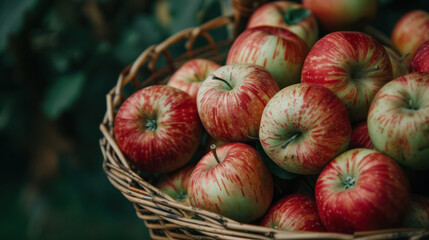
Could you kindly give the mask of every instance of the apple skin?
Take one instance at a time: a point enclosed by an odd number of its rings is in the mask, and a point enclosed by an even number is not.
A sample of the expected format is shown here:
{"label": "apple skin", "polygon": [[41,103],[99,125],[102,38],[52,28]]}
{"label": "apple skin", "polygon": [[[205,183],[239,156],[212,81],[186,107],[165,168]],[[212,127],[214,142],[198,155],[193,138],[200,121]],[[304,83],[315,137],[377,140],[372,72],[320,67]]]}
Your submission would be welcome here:
{"label": "apple skin", "polygon": [[411,206],[408,211],[403,221],[402,226],[402,227],[409,228],[428,228],[429,226],[429,197],[426,197],[422,195],[412,195],[411,198]]}
{"label": "apple skin", "polygon": [[375,17],[377,13],[379,5],[379,1],[369,0],[323,0],[325,1],[317,0],[302,0],[304,7],[311,10],[315,14],[318,21],[323,28],[330,31],[359,30],[370,23]]}
{"label": "apple skin", "polygon": [[321,221],[317,208],[317,207],[314,195],[304,194],[292,194],[283,198],[273,205],[261,221],[260,225],[277,229],[288,231],[305,231],[324,232],[326,231]]}
{"label": "apple skin", "polygon": [[196,100],[197,93],[202,83],[207,77],[209,74],[220,67],[220,65],[210,60],[202,59],[198,58],[194,59],[188,61],[177,70],[175,72],[170,79],[167,84],[168,85],[182,90],[188,93],[192,97]]}
{"label": "apple skin", "polygon": [[213,152],[210,152],[202,158],[193,171],[188,187],[188,196],[192,206],[207,210],[227,217],[240,222],[249,222],[258,218],[264,215],[268,209],[271,203],[273,195],[273,183],[271,174],[263,162],[256,149],[244,143],[231,143],[220,147],[216,150],[220,163],[216,162]]}
{"label": "apple skin", "polygon": [[391,61],[392,69],[392,79],[395,79],[399,77],[409,73],[408,69],[407,64],[404,63],[405,59],[401,59],[401,58],[392,48],[385,46],[384,47],[385,49],[388,54]]}
{"label": "apple skin", "polygon": [[[197,97],[197,101],[198,113],[205,128],[210,135],[214,138],[229,142],[238,141],[249,141],[253,138],[257,138],[258,134],[261,116],[266,104],[279,90],[279,88],[270,73],[262,67],[255,64],[233,64],[223,66],[212,73],[203,83],[199,90]],[[230,89],[228,85],[221,81],[213,78],[215,77],[222,78],[230,84],[234,89]]]}
{"label": "apple skin", "polygon": [[303,6],[300,4],[288,1],[277,1],[273,2],[267,3],[260,7],[253,13],[248,21],[247,28],[251,28],[259,26],[269,26],[280,27],[288,30],[292,32],[298,36],[305,41],[309,50],[314,44],[318,38],[318,26],[317,21],[314,15],[311,11],[303,12],[304,15],[309,15],[296,23],[292,23],[288,24],[287,16],[291,13],[297,9],[303,9]]}
{"label": "apple skin", "polygon": [[353,126],[352,131],[349,147],[348,149],[360,148],[375,149],[373,145],[369,136],[368,131],[367,123],[366,121]]}
{"label": "apple skin", "polygon": [[409,54],[406,59],[405,63],[409,63],[417,49],[426,41],[429,40],[429,13],[425,11],[421,10],[412,10],[401,17],[395,25],[391,37],[393,45],[397,48],[402,55]]}
{"label": "apple skin", "polygon": [[157,188],[161,191],[165,193],[174,199],[185,204],[190,206],[187,192],[188,188],[188,184],[192,173],[195,167],[194,165],[189,165],[174,172],[168,175],[164,178],[157,184]]}
{"label": "apple skin", "polygon": [[262,26],[247,29],[238,36],[231,47],[228,53],[226,64],[251,63],[259,65],[267,69],[275,79],[280,89],[299,82],[301,69],[308,51],[306,43],[299,37],[293,33],[285,29],[269,26]]}
{"label": "apple skin", "polygon": [[347,149],[349,143],[351,132],[351,126],[345,106],[338,97],[326,88],[316,84],[302,83],[287,87],[279,91],[269,102],[265,108],[262,116],[259,136],[261,144],[266,154],[278,165],[282,168],[290,172],[298,174],[314,174],[318,173],[337,155]]}
{"label": "apple skin", "polygon": [[410,66],[410,72],[429,72],[429,40],[425,42],[418,48],[413,57]]}
{"label": "apple skin", "polygon": [[399,225],[407,212],[410,200],[410,193],[408,180],[397,163],[388,156],[373,150],[360,148],[362,149],[352,149],[340,155],[330,162],[320,174],[316,183],[315,191],[317,207],[322,221],[327,231],[334,232],[352,233],[356,231],[366,231],[391,228]]}
{"label": "apple skin", "polygon": [[375,149],[388,155],[401,164],[412,169],[429,169],[429,73],[410,73],[394,80],[385,85],[377,94],[374,99],[370,108],[368,118],[368,129],[370,137]]}
{"label": "apple skin", "polygon": [[115,119],[114,127],[115,137],[119,147],[128,158],[133,161],[134,165],[141,170],[149,172],[167,172],[175,170],[185,165],[190,159],[198,147],[202,132],[202,128],[195,102],[190,95],[178,89],[164,85],[155,85],[141,89],[126,99],[119,109]]}
{"label": "apple skin", "polygon": [[[358,32],[335,32],[327,35],[321,39],[313,46],[304,63],[301,78],[302,82],[319,84],[329,89],[337,95],[343,102],[346,105],[351,123],[355,124],[366,120],[368,110],[373,98],[378,90],[386,83],[392,80],[392,68],[389,56],[383,46],[372,37],[366,34]],[[373,69],[378,66],[378,70],[367,72],[368,70]]]}

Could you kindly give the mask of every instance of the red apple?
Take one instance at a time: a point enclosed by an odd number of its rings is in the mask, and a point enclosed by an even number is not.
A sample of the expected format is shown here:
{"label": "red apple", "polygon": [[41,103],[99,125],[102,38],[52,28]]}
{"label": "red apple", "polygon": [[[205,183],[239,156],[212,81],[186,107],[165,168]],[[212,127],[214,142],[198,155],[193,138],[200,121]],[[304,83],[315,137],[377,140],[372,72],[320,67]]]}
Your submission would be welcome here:
{"label": "red apple", "polygon": [[161,191],[165,193],[174,199],[187,205],[189,205],[189,201],[187,191],[190,178],[195,166],[191,165],[180,169],[168,175],[164,178],[157,184],[157,188]]}
{"label": "red apple", "polygon": [[188,187],[188,195],[191,205],[206,210],[217,213],[240,222],[249,222],[263,216],[268,209],[271,203],[273,194],[273,184],[271,174],[263,162],[257,151],[249,145],[242,143],[230,143],[208,153],[202,158],[193,171]]}
{"label": "red apple", "polygon": [[272,76],[266,69],[254,64],[235,64],[221,67],[212,73],[203,83],[197,95],[197,103],[199,115],[205,128],[210,135],[217,139],[230,142],[235,141],[249,141],[258,136],[261,115],[267,103],[279,90],[278,86]]}
{"label": "red apple", "polygon": [[425,42],[417,49],[411,62],[410,68],[410,72],[429,72],[429,40]]}
{"label": "red apple", "polygon": [[247,63],[257,64],[267,69],[274,78],[281,89],[292,84],[299,82],[302,65],[308,52],[306,44],[302,39],[293,33],[285,29],[267,26],[258,27],[247,29],[238,36],[229,50],[226,63],[228,64]]}
{"label": "red apple", "polygon": [[302,82],[319,84],[328,88],[338,96],[346,106],[352,124],[358,123],[366,120],[368,110],[373,98],[378,90],[386,83],[392,80],[392,69],[389,56],[383,46],[372,37],[363,33],[357,32],[335,32],[327,35],[318,41],[313,47],[305,60],[302,72]]}
{"label": "red apple", "polygon": [[196,150],[201,137],[202,129],[194,99],[188,94],[178,89],[169,86],[161,85],[156,85],[141,89],[129,97],[120,107],[115,119],[114,128],[116,141],[121,150],[128,158],[134,162],[135,166],[144,171],[153,172],[167,172],[175,170],[186,164],[190,159]]}
{"label": "red apple", "polygon": [[376,16],[379,4],[379,1],[373,0],[302,0],[304,7],[311,10],[316,16],[318,21],[322,27],[329,31],[354,30],[358,30],[369,24]]}
{"label": "red apple", "polygon": [[180,89],[188,93],[192,97],[196,100],[197,93],[202,83],[209,75],[213,71],[220,67],[220,65],[210,60],[202,59],[198,58],[194,59],[188,61],[177,70],[175,72],[170,79],[167,85]]}
{"label": "red apple", "polygon": [[367,124],[370,137],[375,149],[388,155],[403,165],[413,169],[429,169],[429,73],[412,73],[403,76],[392,81],[387,84],[378,92],[373,101],[369,111]]}
{"label": "red apple", "polygon": [[267,3],[257,9],[251,16],[246,27],[249,28],[260,26],[271,26],[284,28],[292,32],[305,41],[309,49],[314,45],[318,38],[318,27],[316,19],[313,13],[307,9],[306,9],[300,4],[288,1],[277,1],[273,2]]}
{"label": "red apple", "polygon": [[342,154],[329,163],[319,176],[316,183],[315,192],[317,205],[321,219],[325,227],[328,231],[337,232],[352,233],[356,231],[365,231],[390,228],[395,227],[400,224],[407,210],[410,199],[409,184],[407,179],[398,164],[389,157],[374,150],[366,149],[352,149]]}
{"label": "red apple", "polygon": [[374,147],[369,136],[368,131],[367,122],[365,121],[354,126],[352,130],[352,133],[349,146],[349,149],[360,148],[374,149]]}
{"label": "red apple", "polygon": [[411,198],[411,206],[408,211],[403,221],[402,226],[402,227],[411,228],[428,228],[429,226],[429,197],[427,197],[420,195],[412,195]]}
{"label": "red apple", "polygon": [[259,136],[261,144],[266,154],[277,164],[284,169],[290,172],[300,174],[314,174],[318,173],[337,155],[345,150],[349,143],[351,132],[351,127],[345,106],[338,97],[326,88],[316,84],[301,83],[290,86],[281,90],[269,101],[262,115]]}
{"label": "red apple", "polygon": [[419,47],[422,44],[429,39],[429,15],[426,11],[420,10],[412,10],[401,17],[394,27],[392,34],[392,40],[393,44],[399,51],[403,55],[408,54],[406,61],[406,63],[409,63],[415,52]]}
{"label": "red apple", "polygon": [[408,69],[407,64],[404,63],[404,58],[405,56],[400,57],[392,48],[385,46],[384,47],[389,56],[391,62],[392,68],[392,79],[395,79],[408,73]]}
{"label": "red apple", "polygon": [[272,206],[259,225],[287,231],[307,231],[324,232],[325,230],[319,216],[316,203],[314,196],[307,194],[292,194],[280,200]]}

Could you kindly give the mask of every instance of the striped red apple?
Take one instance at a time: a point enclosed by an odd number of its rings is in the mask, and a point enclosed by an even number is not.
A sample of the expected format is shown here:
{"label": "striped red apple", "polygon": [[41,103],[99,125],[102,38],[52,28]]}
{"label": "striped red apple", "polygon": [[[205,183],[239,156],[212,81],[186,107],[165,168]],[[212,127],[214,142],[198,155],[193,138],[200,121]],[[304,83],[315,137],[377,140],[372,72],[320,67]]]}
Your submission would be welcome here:
{"label": "striped red apple", "polygon": [[397,161],[402,165],[414,169],[429,169],[429,73],[410,73],[394,80],[385,85],[377,94],[374,99],[370,108],[368,118],[368,127],[369,135],[374,146],[378,150],[388,155]]}
{"label": "striped red apple", "polygon": [[366,120],[368,110],[373,98],[377,92],[383,85],[392,80],[392,68],[389,56],[384,48],[377,40],[370,36],[360,32],[335,32],[327,35],[318,41],[311,50],[306,59],[302,70],[301,81],[307,83],[316,83],[328,88],[338,96],[343,102],[346,105],[351,123],[355,124]]}
{"label": "striped red apple", "polygon": [[175,170],[183,166],[190,160],[197,148],[201,137],[202,128],[195,101],[189,94],[178,89],[164,85],[156,85],[141,89],[126,99],[126,100],[120,107],[115,118],[114,129],[116,142],[124,154],[141,170],[149,172],[167,172]]}
{"label": "striped red apple", "polygon": [[259,135],[261,144],[265,152],[277,165],[290,172],[300,174],[314,174],[318,173],[337,155],[346,150],[349,143],[351,132],[351,127],[345,106],[338,97],[328,89],[316,84],[302,83],[287,87],[279,91],[268,103],[264,110],[261,120]]}
{"label": "striped red apple", "polygon": [[209,74],[220,67],[220,65],[210,60],[198,58],[188,61],[178,69],[174,73],[168,82],[167,85],[180,89],[186,92],[195,99],[197,95],[199,88],[204,80],[209,76]]}
{"label": "striped red apple", "polygon": [[398,226],[407,212],[410,200],[410,193],[408,180],[397,163],[388,156],[373,150],[360,148],[362,149],[352,149],[338,156],[326,166],[317,179],[315,190],[316,200],[318,209],[322,222],[328,231],[336,232],[351,233],[359,231],[366,231],[391,228]]}
{"label": "striped red apple", "polygon": [[204,81],[199,90],[197,97],[197,105],[199,115],[204,126],[208,133],[214,138],[229,142],[236,141],[248,141],[258,137],[259,128],[261,116],[264,109],[269,100],[280,90],[270,73],[262,67],[255,64],[233,64],[223,66],[215,71]]}
{"label": "striped red apple", "polygon": [[271,174],[265,165],[257,151],[252,146],[242,143],[231,143],[212,150],[199,161],[192,174],[188,187],[188,197],[192,206],[211,211],[241,222],[249,222],[263,216],[268,209],[271,203],[273,195],[273,183]]}
{"label": "striped red apple", "polygon": [[189,200],[187,192],[189,182],[190,178],[195,166],[190,165],[183,168],[179,169],[172,173],[167,175],[165,178],[161,179],[159,183],[157,184],[157,188],[161,191],[165,193],[174,199],[185,204],[189,205]]}
{"label": "striped red apple", "polygon": [[277,229],[288,231],[309,231],[322,232],[326,231],[321,221],[314,196],[309,194],[291,194],[280,200],[272,206],[262,220],[260,225]]}
{"label": "striped red apple", "polygon": [[367,124],[366,120],[365,122],[360,123],[353,126],[352,131],[349,147],[348,149],[361,148],[374,149],[374,147],[369,136]]}
{"label": "striped red apple", "polygon": [[261,26],[247,29],[236,38],[228,53],[226,64],[251,63],[259,65],[267,69],[275,79],[280,89],[295,83],[299,83],[302,65],[308,52],[308,48],[305,42],[299,37],[293,33],[285,29],[271,26]]}
{"label": "striped red apple", "polygon": [[425,42],[416,50],[416,51],[411,61],[410,68],[410,72],[429,72],[429,40]]}
{"label": "striped red apple", "polygon": [[292,32],[305,41],[309,49],[314,45],[318,38],[318,24],[314,14],[310,10],[306,9],[300,4],[289,1],[273,1],[265,4],[257,9],[251,16],[247,24],[247,28],[251,28],[259,26],[271,26],[284,28]]}

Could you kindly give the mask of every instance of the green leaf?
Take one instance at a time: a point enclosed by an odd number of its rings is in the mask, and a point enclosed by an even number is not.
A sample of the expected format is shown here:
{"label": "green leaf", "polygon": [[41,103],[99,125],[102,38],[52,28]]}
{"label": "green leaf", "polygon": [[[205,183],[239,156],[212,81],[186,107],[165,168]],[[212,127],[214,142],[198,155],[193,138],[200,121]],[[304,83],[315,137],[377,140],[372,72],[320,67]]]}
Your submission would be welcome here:
{"label": "green leaf", "polygon": [[307,9],[303,8],[293,8],[295,9],[291,9],[285,14],[284,18],[285,22],[289,25],[293,25],[297,24],[306,18],[311,14],[311,11]]}
{"label": "green leaf", "polygon": [[7,38],[11,33],[16,33],[20,28],[24,19],[25,13],[32,7],[37,3],[37,0],[15,0],[11,1],[1,1],[0,4],[0,53],[4,48],[6,46]]}
{"label": "green leaf", "polygon": [[298,175],[287,171],[282,168],[272,161],[269,157],[265,152],[260,142],[261,141],[257,141],[256,146],[256,148],[262,159],[268,168],[271,172],[273,174],[282,179],[287,180],[294,179],[294,178],[298,177]]}
{"label": "green leaf", "polygon": [[80,94],[85,81],[85,76],[82,72],[78,72],[73,74],[65,76],[57,80],[54,84],[49,87],[47,94],[44,99],[42,104],[43,110],[46,116],[52,119],[56,119],[66,110],[71,107],[76,100]]}

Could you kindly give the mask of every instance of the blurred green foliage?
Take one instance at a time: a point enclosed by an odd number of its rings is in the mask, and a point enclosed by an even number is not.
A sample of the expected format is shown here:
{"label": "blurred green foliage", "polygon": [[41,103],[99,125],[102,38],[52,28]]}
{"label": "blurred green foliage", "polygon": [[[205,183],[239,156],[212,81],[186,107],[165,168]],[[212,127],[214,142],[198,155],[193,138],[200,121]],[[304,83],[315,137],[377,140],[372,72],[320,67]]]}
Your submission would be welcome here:
{"label": "blurred green foliage", "polygon": [[[108,181],[101,167],[102,159],[98,141],[101,136],[98,127],[105,112],[105,95],[115,84],[120,71],[135,60],[144,49],[187,27],[198,25],[231,10],[228,0],[79,0],[9,0],[0,2],[0,145],[2,164],[1,171],[1,192],[0,239],[148,239],[148,233],[142,221],[136,217],[131,205]],[[374,26],[389,36],[396,20],[407,11],[416,8],[429,9],[427,0],[381,0],[382,4]]]}

